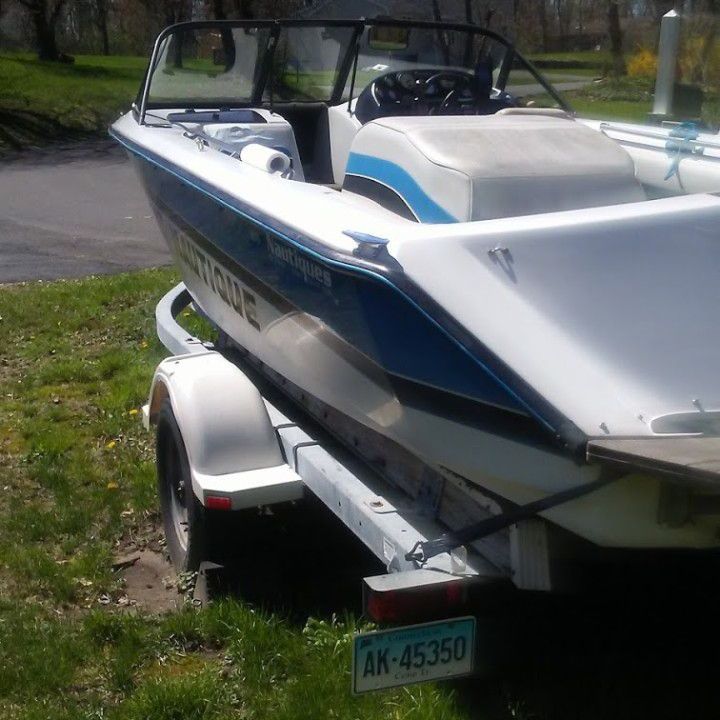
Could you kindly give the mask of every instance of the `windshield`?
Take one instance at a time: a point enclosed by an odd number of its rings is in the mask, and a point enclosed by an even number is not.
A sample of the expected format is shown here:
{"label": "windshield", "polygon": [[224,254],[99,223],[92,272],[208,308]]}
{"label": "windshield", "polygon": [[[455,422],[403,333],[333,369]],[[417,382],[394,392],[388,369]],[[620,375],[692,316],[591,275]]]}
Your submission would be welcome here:
{"label": "windshield", "polygon": [[265,52],[270,36],[270,28],[181,28],[165,37],[159,46],[156,58],[153,64],[148,96],[148,106],[198,104],[218,102],[228,104],[251,101],[261,65],[260,60]]}
{"label": "windshield", "polygon": [[[464,70],[472,73],[479,62],[488,63],[492,69],[495,81],[499,79],[500,70],[509,54],[513,52],[511,47],[483,33],[427,27],[408,28],[402,43],[378,40],[377,28],[367,28],[361,37],[354,89],[363,88],[376,78],[390,72],[414,69],[418,68]],[[344,87],[343,100],[349,97],[352,75]]]}
{"label": "windshield", "polygon": [[479,64],[490,68],[496,90],[501,91],[519,77],[526,92],[550,100],[551,105],[562,105],[562,101],[543,78],[519,56],[511,45],[498,36],[476,27],[413,22],[379,21],[330,21],[313,23],[303,21],[259,22],[213,22],[187,23],[169,28],[160,36],[153,54],[146,89],[140,103],[143,109],[157,107],[236,107],[287,102],[340,102],[354,96],[376,78],[389,72],[418,68],[475,72]]}

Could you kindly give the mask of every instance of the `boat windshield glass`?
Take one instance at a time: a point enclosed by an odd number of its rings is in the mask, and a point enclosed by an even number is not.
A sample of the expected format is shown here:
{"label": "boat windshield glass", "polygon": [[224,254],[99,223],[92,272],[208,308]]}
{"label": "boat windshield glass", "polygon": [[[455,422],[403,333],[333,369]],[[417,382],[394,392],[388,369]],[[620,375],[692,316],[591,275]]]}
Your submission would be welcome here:
{"label": "boat windshield glass", "polygon": [[526,88],[532,87],[536,95],[548,98],[556,105],[562,102],[546,81],[500,37],[476,27],[428,23],[386,22],[374,20],[318,23],[296,21],[220,22],[185,23],[169,28],[159,37],[150,67],[145,107],[234,107],[281,102],[340,102],[359,92],[376,78],[390,72],[414,69],[465,71],[470,74],[492,72],[494,88],[500,92],[517,77]]}
{"label": "boat windshield glass", "polygon": [[180,27],[168,34],[158,45],[151,73],[148,101],[148,107],[159,106],[211,105],[222,104],[232,105],[252,100],[254,88],[258,81],[261,64],[270,36],[270,29],[266,27]]}
{"label": "boat windshield glass", "polygon": [[[418,27],[405,29],[403,34],[397,28],[380,26],[366,29],[361,38],[353,94],[366,86],[376,78],[390,72],[417,69],[453,70],[474,73],[480,62],[492,70],[496,86],[505,60],[511,51],[509,46],[485,34],[465,30]],[[343,99],[349,98],[352,73],[344,87]]]}

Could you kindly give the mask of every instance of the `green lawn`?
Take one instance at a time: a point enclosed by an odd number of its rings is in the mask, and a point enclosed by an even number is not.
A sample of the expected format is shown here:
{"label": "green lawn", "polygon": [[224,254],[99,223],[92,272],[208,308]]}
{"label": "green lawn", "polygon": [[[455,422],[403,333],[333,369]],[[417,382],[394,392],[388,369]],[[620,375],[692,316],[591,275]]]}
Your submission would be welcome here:
{"label": "green lawn", "polygon": [[29,54],[5,54],[0,55],[0,150],[32,144],[38,144],[73,133],[103,132],[120,112],[128,110],[137,93],[147,62],[146,58],[132,57],[77,56],[74,64],[65,64],[41,62]]}
{"label": "green lawn", "polygon": [[565,95],[579,116],[600,119],[619,119],[640,122],[645,121],[652,105],[653,82],[645,78],[628,78],[612,79],[608,78],[599,82],[593,83],[579,90],[565,93]]}
{"label": "green lawn", "polygon": [[[350,640],[359,622],[329,616],[300,622],[233,600],[218,602],[200,610],[191,606],[160,616],[117,606],[124,586],[111,569],[112,557],[159,537],[152,442],[137,418],[155,365],[164,353],[154,335],[153,305],[177,280],[173,270],[157,270],[108,278],[0,286],[0,490],[0,715],[5,718],[52,719],[101,718],[147,720],[357,718],[464,718],[448,689],[432,685],[353,698],[350,694]],[[103,595],[113,601],[103,606]]]}
{"label": "green lawn", "polygon": [[580,52],[544,53],[535,53],[527,56],[529,60],[539,65],[546,63],[559,62],[571,66],[575,64],[579,66],[594,67],[600,69],[610,64],[611,57],[609,52],[601,51],[582,51]]}
{"label": "green lawn", "polygon": [[[483,660],[484,678],[461,683],[422,685],[355,698],[350,695],[350,649],[352,636],[363,622],[346,614],[343,606],[301,618],[273,610],[271,603],[226,598],[200,609],[188,603],[163,615],[122,604],[127,589],[111,568],[112,558],[140,547],[157,545],[160,534],[155,488],[152,438],[142,429],[138,417],[155,364],[165,354],[154,335],[153,305],[177,280],[174,270],[162,269],[105,278],[0,286],[0,605],[0,716],[9,720],[325,720],[529,720],[718,717],[712,633],[702,654],[685,645],[687,624],[671,621],[688,611],[673,605],[662,625],[651,631],[652,643],[636,640],[638,617],[622,620],[624,601],[569,613],[578,600],[555,607],[530,596],[525,604],[493,609],[492,603],[480,618],[479,647],[484,659],[490,645],[506,662],[489,675],[494,661]],[[659,652],[653,642],[661,637],[666,646]]]}

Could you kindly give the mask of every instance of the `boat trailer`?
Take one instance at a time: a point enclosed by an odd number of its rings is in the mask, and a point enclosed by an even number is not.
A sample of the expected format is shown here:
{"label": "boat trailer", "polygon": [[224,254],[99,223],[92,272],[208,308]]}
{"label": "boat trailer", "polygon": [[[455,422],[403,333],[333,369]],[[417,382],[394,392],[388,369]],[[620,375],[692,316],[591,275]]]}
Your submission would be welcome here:
{"label": "boat trailer", "polygon": [[[236,510],[298,501],[310,492],[348,528],[387,568],[387,574],[363,578],[364,607],[369,617],[378,622],[400,620],[403,607],[413,619],[419,606],[455,615],[477,588],[508,587],[535,590],[552,590],[545,522],[534,515],[540,508],[516,508],[503,516],[502,509],[479,496],[475,511],[447,510],[442,522],[439,517],[437,493],[421,492],[413,498],[360,462],[347,462],[348,450],[323,432],[319,438],[317,424],[306,418],[298,404],[267,382],[262,382],[252,365],[188,333],[176,319],[193,301],[182,282],[165,295],[156,307],[157,336],[172,355],[161,362],[155,374],[149,401],[142,411],[146,429],[156,423],[163,401],[170,401],[190,460],[193,493],[205,508]],[[479,536],[508,530],[488,543]],[[464,540],[462,545],[450,547],[453,536]],[[480,526],[474,536],[466,531],[476,524]],[[426,554],[418,551],[423,548],[440,549]],[[461,504],[473,505],[467,496]]]}

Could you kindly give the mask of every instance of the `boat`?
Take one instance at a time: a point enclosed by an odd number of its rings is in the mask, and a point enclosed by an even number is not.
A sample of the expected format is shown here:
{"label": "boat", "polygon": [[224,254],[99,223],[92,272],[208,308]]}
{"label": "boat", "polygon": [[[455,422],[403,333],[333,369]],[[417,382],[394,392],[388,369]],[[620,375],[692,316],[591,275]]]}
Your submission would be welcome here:
{"label": "boat", "polygon": [[473,25],[384,19],[190,22],[168,27],[157,39],[143,85],[131,111],[116,120],[109,132],[129,152],[195,307],[274,381],[415,459],[447,482],[489,499],[495,513],[529,506],[558,532],[598,548],[716,548],[720,526],[720,238],[720,170],[717,139],[681,127],[653,128],[579,120],[550,82],[501,35]]}

